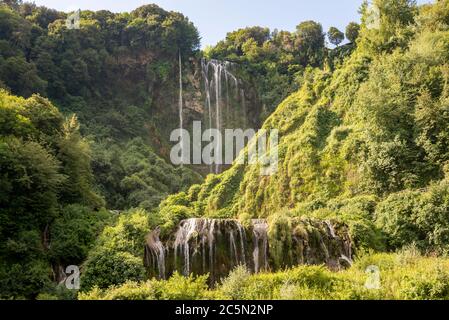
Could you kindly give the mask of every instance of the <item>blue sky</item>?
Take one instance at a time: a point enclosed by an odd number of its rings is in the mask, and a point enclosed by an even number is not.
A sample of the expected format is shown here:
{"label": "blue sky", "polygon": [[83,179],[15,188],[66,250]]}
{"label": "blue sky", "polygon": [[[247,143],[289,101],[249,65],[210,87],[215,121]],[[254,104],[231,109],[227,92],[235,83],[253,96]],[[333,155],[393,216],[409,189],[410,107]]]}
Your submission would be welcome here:
{"label": "blue sky", "polygon": [[[155,3],[167,10],[172,10],[180,12],[187,16],[196,26],[199,30],[202,38],[202,46],[213,45],[220,40],[224,39],[227,33],[236,29],[255,25],[283,30],[293,31],[299,22],[307,20],[314,20],[321,23],[326,32],[330,26],[335,26],[343,31],[348,22],[360,20],[358,9],[364,0],[161,0],[157,1],[143,0],[33,0],[37,5],[41,5],[67,12],[79,9],[99,10],[104,9],[114,12],[130,11],[144,4]],[[429,1],[421,0],[420,3]]]}

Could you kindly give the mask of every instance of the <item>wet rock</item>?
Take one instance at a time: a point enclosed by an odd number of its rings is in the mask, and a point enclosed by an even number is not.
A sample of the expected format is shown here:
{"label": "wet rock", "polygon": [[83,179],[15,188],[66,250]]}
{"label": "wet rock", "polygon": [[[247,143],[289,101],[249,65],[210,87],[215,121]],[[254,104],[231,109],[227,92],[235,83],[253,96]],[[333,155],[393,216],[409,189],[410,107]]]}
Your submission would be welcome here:
{"label": "wet rock", "polygon": [[288,242],[283,239],[276,239],[276,232],[270,232],[270,226],[266,220],[252,220],[248,227],[244,227],[238,220],[226,219],[206,219],[196,218],[182,221],[174,233],[161,240],[159,227],[148,235],[145,250],[145,263],[151,276],[159,278],[166,278],[176,271],[185,275],[200,275],[209,274],[212,284],[227,276],[232,269],[239,265],[244,265],[252,272],[274,271],[282,268],[304,264],[325,264],[332,269],[336,270],[347,267],[352,263],[351,241],[346,226],[339,224],[338,226],[330,221],[323,221],[308,219],[295,219],[292,223]]}

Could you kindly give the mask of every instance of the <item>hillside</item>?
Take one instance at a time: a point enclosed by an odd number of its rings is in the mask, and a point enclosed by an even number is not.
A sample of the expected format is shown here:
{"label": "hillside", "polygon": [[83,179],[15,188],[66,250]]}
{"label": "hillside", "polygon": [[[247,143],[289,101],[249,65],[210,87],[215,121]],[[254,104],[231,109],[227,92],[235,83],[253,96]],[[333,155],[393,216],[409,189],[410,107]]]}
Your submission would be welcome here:
{"label": "hillside", "polygon": [[[448,100],[448,20],[447,1],[440,1],[433,5],[417,8],[404,1],[378,1],[383,15],[380,29],[369,29],[363,24],[355,52],[333,71],[308,68],[302,88],[286,99],[262,126],[266,129],[279,129],[279,171],[273,176],[260,176],[258,167],[236,165],[220,176],[209,176],[203,185],[193,187],[188,194],[171,197],[162,204],[161,211],[170,212],[170,206],[188,203],[185,210],[198,217],[268,218],[276,221],[283,216],[311,216],[342,220],[353,226],[353,236],[360,246],[371,247],[376,244],[378,227],[389,237],[388,245],[393,248],[415,241],[422,249],[446,251],[447,214],[448,116],[447,104]],[[424,222],[424,215],[439,223]],[[384,9],[394,4],[394,9]]]}
{"label": "hillside", "polygon": [[[13,94],[27,98],[33,94],[38,94],[49,99],[67,117],[75,112],[80,122],[81,133],[90,139],[93,159],[92,166],[96,184],[109,209],[122,210],[141,205],[149,209],[155,207],[166,196],[201,181],[201,177],[187,168],[176,170],[176,174],[163,177],[162,172],[174,172],[175,168],[167,163],[170,132],[178,126],[177,108],[178,90],[177,81],[179,52],[186,62],[197,54],[199,43],[198,31],[189,20],[179,13],[168,12],[155,5],[144,6],[129,13],[117,14],[106,11],[80,11],[80,29],[70,29],[66,27],[67,14],[32,4],[12,1],[0,6],[0,77],[2,86]],[[185,67],[191,77],[192,64],[186,63]],[[195,104],[188,99],[190,105]]]}
{"label": "hillside", "polygon": [[[449,247],[448,116],[449,1],[442,1],[419,7],[408,1],[377,0],[381,18],[377,29],[369,25],[367,6],[363,7],[362,27],[353,53],[333,68],[307,68],[301,88],[287,98],[265,122],[262,128],[279,130],[279,169],[273,176],[260,176],[260,166],[236,164],[222,175],[209,175],[203,184],[194,186],[187,192],[171,196],[160,205],[159,214],[149,222],[154,230],[147,239],[146,247],[147,267],[162,278],[167,271],[161,265],[173,269],[173,254],[175,270],[206,276],[190,277],[181,281],[178,274],[167,280],[127,283],[120,287],[96,289],[87,294],[81,294],[81,299],[113,299],[138,296],[143,299],[403,299],[447,299],[449,291],[446,253]],[[348,258],[351,268],[333,274],[323,267],[299,267],[283,271],[285,267],[294,267],[300,258],[307,264],[324,263],[341,269],[342,258]],[[207,290],[208,278],[236,264],[244,263],[246,268],[238,267],[213,290]],[[344,225],[348,226],[353,252],[340,251],[339,243],[347,237]],[[381,272],[382,282],[373,290],[366,286],[373,286],[365,272]],[[257,272],[261,262],[266,263],[262,274],[250,275],[249,270]],[[251,263],[243,252],[253,253]]]}
{"label": "hillside", "polygon": [[[127,14],[81,11],[81,30],[68,30],[64,24],[67,14],[29,4],[0,5],[0,207],[0,298],[141,300],[174,299],[449,299],[449,35],[449,0],[439,0],[419,7],[412,0],[374,0],[380,14],[375,24],[367,2],[361,7],[362,22],[350,44],[327,49],[321,24],[311,21],[302,22],[294,33],[253,27],[230,32],[223,41],[200,52],[198,29],[183,15],[148,4]],[[278,152],[276,170],[270,175],[261,175],[261,164],[244,164],[199,166],[169,164],[170,132],[180,127],[188,130],[195,120],[202,120],[208,129],[233,127],[278,130],[279,143],[268,147],[264,156]],[[81,273],[81,291],[65,290],[65,266],[79,265]],[[366,272],[382,272],[382,286],[373,290],[366,283]],[[240,154],[247,156],[256,138]]]}

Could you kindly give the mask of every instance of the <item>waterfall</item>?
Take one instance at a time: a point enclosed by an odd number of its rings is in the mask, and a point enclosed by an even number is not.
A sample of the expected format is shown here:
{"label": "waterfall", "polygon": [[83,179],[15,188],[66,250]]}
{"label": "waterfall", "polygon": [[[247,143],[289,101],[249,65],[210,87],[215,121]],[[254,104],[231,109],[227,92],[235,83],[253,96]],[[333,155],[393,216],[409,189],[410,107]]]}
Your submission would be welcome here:
{"label": "waterfall", "polygon": [[238,231],[240,239],[241,247],[241,254],[243,265],[246,265],[246,249],[245,251],[246,236],[245,231],[242,225],[240,223],[238,226]]}
{"label": "waterfall", "polygon": [[328,228],[329,230],[330,236],[331,234],[332,238],[336,238],[336,235],[334,227],[331,222],[332,221],[326,220],[324,222]]}
{"label": "waterfall", "polygon": [[230,244],[230,249],[231,263],[234,262],[233,265],[238,265],[238,261],[239,261],[237,249],[236,243],[233,231],[230,231],[230,238],[229,236]]}
{"label": "waterfall", "polygon": [[[147,236],[145,250],[145,263],[150,275],[164,279],[177,271],[187,276],[191,274],[198,275],[208,274],[211,285],[224,278],[238,265],[242,265],[252,272],[257,273],[269,270],[276,270],[301,264],[325,264],[329,267],[337,270],[349,266],[352,262],[352,242],[346,227],[340,226],[336,228],[334,223],[330,221],[300,220],[299,224],[306,226],[307,234],[302,232],[296,233],[295,228],[292,229],[293,245],[288,249],[276,260],[270,255],[268,230],[270,225],[264,219],[252,220],[248,227],[243,225],[237,220],[231,219],[219,219],[194,218],[181,221],[175,231],[169,234],[161,241],[159,227]],[[280,261],[281,265],[272,265],[271,262]]]}
{"label": "waterfall", "polygon": [[[211,129],[212,127],[212,120],[211,99],[211,93],[209,79],[209,65],[204,58],[201,62],[202,72],[202,76],[204,80],[204,86],[206,98],[205,105],[205,109],[207,110],[208,118],[208,128]],[[213,170],[213,168],[211,165],[210,167],[210,171],[212,174]],[[210,140],[212,139],[210,134]]]}
{"label": "waterfall", "polygon": [[[183,77],[182,68],[182,60],[181,53],[179,50],[179,100],[178,104],[179,110],[179,127],[182,132],[183,129],[183,84],[182,75]],[[183,136],[181,133],[181,139],[180,143],[181,147],[181,158],[184,162]]]}
{"label": "waterfall", "polygon": [[[205,94],[206,98],[205,103],[205,109],[207,109],[209,129],[217,129],[221,131],[223,129],[224,123],[223,118],[227,121],[229,121],[230,97],[229,92],[230,88],[229,83],[231,79],[234,86],[234,90],[239,91],[239,82],[235,75],[229,70],[234,66],[231,62],[215,60],[214,59],[209,61],[203,59],[201,63],[202,70],[202,74],[204,81]],[[211,165],[211,172],[219,173],[221,170],[221,165],[217,163],[214,168]],[[221,150],[220,146],[221,142],[216,140],[217,145],[215,150]],[[225,98],[223,98],[223,78],[225,82]],[[226,112],[226,117],[223,116],[223,106]],[[214,97],[214,111],[212,105],[212,97]]]}
{"label": "waterfall", "polygon": [[[268,223],[264,220],[253,220],[252,223],[253,227],[254,241],[254,249],[253,254],[254,268],[254,272],[257,273],[263,269],[264,270],[268,269]],[[261,266],[261,261],[262,263],[262,269]]]}
{"label": "waterfall", "polygon": [[177,232],[175,241],[174,245],[175,255],[175,259],[180,248],[184,258],[184,275],[188,276],[190,273],[190,247],[189,242],[194,234],[197,230],[197,219],[190,219],[183,222]]}
{"label": "waterfall", "polygon": [[[157,267],[159,278],[165,279],[165,266],[166,262],[165,257],[165,248],[159,238],[160,234],[160,230],[158,227],[156,230],[149,234],[147,238],[145,250],[146,262],[147,264],[151,264],[153,261],[153,267]],[[150,261],[150,256],[151,258],[152,261]]]}
{"label": "waterfall", "polygon": [[[237,220],[223,219],[225,220],[192,218],[182,221],[174,235],[172,243],[174,265],[177,270],[179,269],[186,276],[192,273],[193,269],[197,271],[198,267],[204,273],[208,273],[213,277],[218,278],[227,274],[234,266],[246,264],[246,239],[244,227]],[[224,265],[230,265],[224,270],[219,269]]]}
{"label": "waterfall", "polygon": [[247,125],[247,114],[246,103],[245,92],[243,88],[240,90],[243,112],[245,116],[244,119],[244,125],[246,129]]}
{"label": "waterfall", "polygon": [[215,241],[214,235],[215,227],[215,220],[211,220],[213,221],[211,223],[210,220],[207,220],[207,225],[211,224],[210,225],[208,237],[209,251],[209,262],[210,270],[211,274],[213,274],[214,256],[213,252]]}

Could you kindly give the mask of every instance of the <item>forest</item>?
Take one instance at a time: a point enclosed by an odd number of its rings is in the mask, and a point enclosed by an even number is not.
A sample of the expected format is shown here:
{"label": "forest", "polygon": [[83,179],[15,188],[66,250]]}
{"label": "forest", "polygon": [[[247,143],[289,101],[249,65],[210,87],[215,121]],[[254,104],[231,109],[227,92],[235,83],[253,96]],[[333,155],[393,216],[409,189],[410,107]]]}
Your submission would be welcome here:
{"label": "forest", "polygon": [[[200,33],[187,16],[149,4],[128,13],[80,11],[80,28],[72,29],[66,23],[69,14],[18,0],[1,0],[0,5],[0,299],[67,300],[449,300],[449,0],[437,0],[420,6],[414,0],[375,0],[360,7],[360,22],[352,22],[342,31],[332,26],[328,31],[317,21],[299,21],[296,30],[286,31],[256,26],[232,31],[218,44],[201,49]],[[181,126],[190,131],[193,121],[203,121],[208,126],[263,129],[279,131],[277,171],[270,175],[260,175],[260,165],[235,163],[226,167],[174,165],[170,162],[170,133]],[[79,289],[66,287],[68,266],[80,267]],[[377,11],[373,25],[373,6]],[[248,156],[248,146],[241,153]]]}

